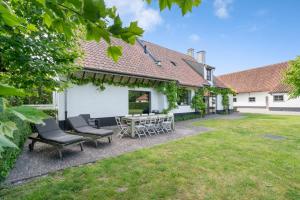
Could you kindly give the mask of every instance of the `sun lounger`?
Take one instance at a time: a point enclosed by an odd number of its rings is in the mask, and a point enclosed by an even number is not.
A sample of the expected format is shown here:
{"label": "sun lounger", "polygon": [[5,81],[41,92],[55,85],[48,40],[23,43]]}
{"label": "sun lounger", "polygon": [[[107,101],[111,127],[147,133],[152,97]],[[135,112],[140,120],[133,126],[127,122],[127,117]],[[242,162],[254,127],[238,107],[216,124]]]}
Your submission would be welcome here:
{"label": "sun lounger", "polygon": [[81,148],[81,151],[83,151],[83,147],[82,144],[84,140],[84,137],[76,135],[74,135],[66,133],[60,129],[55,119],[52,118],[44,120],[44,124],[35,125],[38,135],[37,137],[29,137],[32,141],[29,145],[29,150],[32,151],[34,150],[34,145],[36,142],[40,142],[55,146],[59,152],[59,156],[62,160],[62,151],[63,147],[70,145],[79,144]]}
{"label": "sun lounger", "polygon": [[68,118],[68,121],[70,125],[75,132],[74,134],[80,135],[89,139],[91,139],[95,141],[96,148],[97,146],[97,140],[101,138],[107,137],[109,142],[110,143],[112,139],[113,132],[112,130],[102,129],[102,128],[100,129],[94,128],[90,126],[89,125],[85,120],[84,118],[80,116],[75,116],[77,117],[72,117]]}

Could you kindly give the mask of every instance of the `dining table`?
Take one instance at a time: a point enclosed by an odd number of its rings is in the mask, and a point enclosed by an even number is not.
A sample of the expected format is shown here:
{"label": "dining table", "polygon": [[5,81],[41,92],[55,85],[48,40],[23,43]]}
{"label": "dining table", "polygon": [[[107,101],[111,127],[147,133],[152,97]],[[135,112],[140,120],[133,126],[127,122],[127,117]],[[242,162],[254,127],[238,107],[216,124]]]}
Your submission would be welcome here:
{"label": "dining table", "polygon": [[173,131],[175,130],[175,126],[174,115],[162,114],[154,114],[156,115],[151,115],[143,116],[145,115],[135,116],[126,116],[122,117],[122,121],[126,121],[127,123],[130,127],[129,129],[131,137],[134,138],[135,136],[135,131],[134,133],[135,127],[135,125],[141,120],[151,120],[159,118],[165,118],[172,117],[172,121],[171,126]]}

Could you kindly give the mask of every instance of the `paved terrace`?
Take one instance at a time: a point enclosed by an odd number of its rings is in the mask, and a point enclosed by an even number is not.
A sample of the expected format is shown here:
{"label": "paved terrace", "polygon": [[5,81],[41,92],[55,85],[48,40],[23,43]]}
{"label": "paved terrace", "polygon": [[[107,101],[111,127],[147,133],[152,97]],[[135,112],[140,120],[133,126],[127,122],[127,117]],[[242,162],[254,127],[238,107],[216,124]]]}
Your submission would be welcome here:
{"label": "paved terrace", "polygon": [[18,159],[15,166],[7,178],[5,184],[18,183],[59,170],[70,167],[84,164],[94,162],[101,159],[120,155],[129,152],[144,148],[149,147],[185,137],[204,133],[212,129],[209,128],[192,126],[192,123],[196,121],[214,118],[236,119],[242,116],[238,114],[233,114],[229,115],[212,115],[208,116],[203,119],[197,119],[180,122],[176,122],[176,129],[175,133],[155,135],[150,137],[140,139],[124,138],[120,139],[115,135],[118,131],[116,127],[109,127],[114,130],[114,133],[112,142],[110,145],[105,138],[99,143],[97,149],[92,141],[84,143],[84,151],[81,152],[79,145],[70,146],[65,148],[63,151],[63,160],[59,159],[57,151],[52,146],[45,144],[39,142],[35,144],[35,148],[33,152],[29,152],[28,147],[29,141],[26,142],[22,153]]}

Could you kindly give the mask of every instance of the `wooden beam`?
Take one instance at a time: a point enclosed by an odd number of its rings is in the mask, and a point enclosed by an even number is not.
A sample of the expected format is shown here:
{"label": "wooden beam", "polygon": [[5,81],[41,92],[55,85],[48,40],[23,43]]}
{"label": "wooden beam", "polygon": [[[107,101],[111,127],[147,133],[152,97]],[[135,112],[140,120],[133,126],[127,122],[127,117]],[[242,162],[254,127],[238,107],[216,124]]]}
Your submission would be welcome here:
{"label": "wooden beam", "polygon": [[106,74],[104,74],[102,80],[101,79],[102,83],[104,83],[106,76]]}
{"label": "wooden beam", "polygon": [[96,77],[96,73],[94,73],[93,78],[93,82],[94,82]]}
{"label": "wooden beam", "polygon": [[124,78],[124,76],[121,76],[119,83],[123,83],[122,82]]}
{"label": "wooden beam", "polygon": [[128,77],[127,85],[128,83],[129,85],[131,78],[132,77]]}
{"label": "wooden beam", "polygon": [[84,79],[85,75],[85,73],[87,72],[83,71],[82,80]]}

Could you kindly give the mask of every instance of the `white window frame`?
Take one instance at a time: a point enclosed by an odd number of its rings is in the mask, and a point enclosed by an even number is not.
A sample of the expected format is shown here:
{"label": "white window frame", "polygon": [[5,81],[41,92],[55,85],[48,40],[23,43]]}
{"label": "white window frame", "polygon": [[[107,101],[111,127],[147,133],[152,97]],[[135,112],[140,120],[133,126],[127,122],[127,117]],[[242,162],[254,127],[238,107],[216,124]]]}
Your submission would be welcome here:
{"label": "white window frame", "polygon": [[[273,95],[273,102],[284,102],[284,95]],[[278,98],[276,101],[276,97],[279,98],[277,97],[282,97],[282,101],[281,99],[279,100]]]}
{"label": "white window frame", "polygon": [[[248,102],[252,103],[256,102],[256,97],[249,97],[248,100]],[[254,99],[254,101],[249,100],[251,99]]]}

